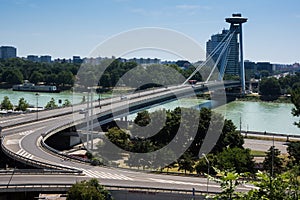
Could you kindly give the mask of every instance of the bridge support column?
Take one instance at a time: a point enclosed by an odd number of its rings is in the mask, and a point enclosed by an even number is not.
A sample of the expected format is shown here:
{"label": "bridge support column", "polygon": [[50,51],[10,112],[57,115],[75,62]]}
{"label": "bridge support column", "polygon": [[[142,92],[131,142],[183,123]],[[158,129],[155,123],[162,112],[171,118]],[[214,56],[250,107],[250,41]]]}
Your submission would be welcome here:
{"label": "bridge support column", "polygon": [[245,70],[244,66],[243,51],[243,39],[242,34],[243,36],[242,31],[242,24],[239,25],[240,31],[239,37],[240,47],[240,73],[241,79],[242,89],[242,93],[244,96],[246,92],[245,81]]}
{"label": "bridge support column", "polygon": [[230,23],[231,24],[230,29],[230,31],[235,31],[238,35],[239,33],[239,38],[240,56],[240,76],[242,88],[242,94],[243,96],[246,92],[245,81],[245,70],[244,66],[243,49],[243,40],[242,33],[243,35],[242,28],[242,24],[247,22],[248,19],[247,18],[243,18],[241,14],[233,14],[232,17],[228,18],[226,18],[226,22]]}

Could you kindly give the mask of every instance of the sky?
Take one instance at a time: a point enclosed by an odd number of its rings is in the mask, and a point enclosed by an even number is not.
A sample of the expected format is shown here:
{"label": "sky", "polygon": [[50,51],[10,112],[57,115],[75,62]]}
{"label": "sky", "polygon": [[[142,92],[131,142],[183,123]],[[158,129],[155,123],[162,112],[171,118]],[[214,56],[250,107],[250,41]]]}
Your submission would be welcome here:
{"label": "sky", "polygon": [[[204,49],[206,42],[212,34],[220,33],[225,28],[229,28],[229,24],[225,22],[225,17],[230,17],[232,13],[239,13],[248,18],[248,22],[243,25],[244,39],[244,58],[253,61],[268,61],[273,63],[290,64],[300,61],[300,0],[294,0],[196,0],[69,0],[0,0],[0,46],[9,45],[17,47],[18,56],[25,57],[30,54],[39,55],[50,55],[54,58],[71,58],[74,54],[86,58],[100,44],[115,35],[134,29],[146,27],[154,27],[170,29],[181,33],[193,39]],[[152,55],[148,51],[148,57],[154,56],[163,59],[176,59],[171,55],[157,53]],[[205,59],[200,56],[199,60]]]}

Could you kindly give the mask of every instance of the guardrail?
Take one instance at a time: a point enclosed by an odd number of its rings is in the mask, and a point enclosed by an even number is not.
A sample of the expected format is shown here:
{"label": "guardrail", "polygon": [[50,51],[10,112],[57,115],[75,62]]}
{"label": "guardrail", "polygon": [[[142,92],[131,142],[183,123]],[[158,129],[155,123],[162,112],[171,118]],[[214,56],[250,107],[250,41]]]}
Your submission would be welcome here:
{"label": "guardrail", "polygon": [[3,141],[5,138],[6,137],[2,137],[1,146],[4,153],[9,157],[13,159],[28,165],[40,168],[41,167],[43,167],[47,169],[63,170],[67,170],[72,172],[76,174],[80,174],[83,172],[80,170],[74,169],[64,166],[56,165],[40,161],[32,159],[27,158],[19,155],[11,151],[4,146],[6,145],[3,145]]}
{"label": "guardrail", "polygon": [[[41,192],[43,191],[52,192],[56,191],[57,192],[66,192],[71,188],[73,184],[64,184],[66,183],[58,184],[53,184],[49,183],[41,184],[32,183],[29,183],[25,184],[0,184],[0,192],[30,192],[37,191]],[[107,185],[103,185],[107,190],[112,191],[125,191],[139,193],[163,193],[184,194],[188,194],[203,195],[207,194],[207,191],[201,190],[184,189],[164,188],[149,187],[133,186],[123,186]],[[208,191],[209,194],[218,194],[219,192],[212,191]]]}
{"label": "guardrail", "polygon": [[72,184],[35,184],[28,183],[24,184],[8,184],[10,185],[4,184],[0,184],[0,192],[2,193],[7,192],[44,192],[42,191],[49,192],[65,192],[69,190],[72,186]]}

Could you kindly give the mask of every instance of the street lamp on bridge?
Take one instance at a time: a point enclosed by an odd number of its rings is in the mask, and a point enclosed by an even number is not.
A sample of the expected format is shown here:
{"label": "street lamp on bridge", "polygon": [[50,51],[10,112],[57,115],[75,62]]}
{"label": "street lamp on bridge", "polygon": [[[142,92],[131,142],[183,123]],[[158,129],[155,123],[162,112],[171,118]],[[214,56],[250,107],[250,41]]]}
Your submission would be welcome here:
{"label": "street lamp on bridge", "polygon": [[35,94],[36,98],[36,114],[37,112],[36,116],[37,121],[38,119],[38,101],[39,93],[37,93]]}

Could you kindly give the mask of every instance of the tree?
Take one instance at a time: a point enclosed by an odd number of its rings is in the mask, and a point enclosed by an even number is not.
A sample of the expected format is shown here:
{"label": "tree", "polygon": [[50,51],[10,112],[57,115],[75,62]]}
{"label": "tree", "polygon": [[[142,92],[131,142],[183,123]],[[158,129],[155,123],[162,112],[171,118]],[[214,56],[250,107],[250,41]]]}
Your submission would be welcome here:
{"label": "tree", "polygon": [[[291,95],[291,100],[292,102],[295,106],[296,107],[292,109],[292,114],[297,117],[299,117],[300,115],[300,87],[294,87],[296,88],[292,90]],[[297,125],[299,129],[300,127],[300,120],[299,122],[295,122],[295,125]]]}
{"label": "tree", "polygon": [[54,98],[50,98],[52,99],[46,104],[45,108],[47,109],[51,109],[58,108],[58,106],[55,102]]}
{"label": "tree", "polygon": [[277,156],[281,155],[280,154],[280,151],[276,148],[273,146],[271,146],[266,154],[265,160],[263,162],[263,167],[265,171],[272,175],[280,174],[282,172],[283,166],[282,168],[283,163],[283,159]]}
{"label": "tree", "polygon": [[97,179],[92,179],[88,181],[82,181],[77,183],[73,185],[72,186],[67,193],[67,200],[111,200],[113,199],[110,193],[101,185],[99,183]]}
{"label": "tree", "polygon": [[60,86],[61,83],[63,86],[66,85],[73,85],[74,83],[74,77],[72,73],[73,72],[67,71],[61,71],[57,76],[57,82]]}
{"label": "tree", "polygon": [[233,170],[237,172],[237,173],[254,172],[254,164],[253,157],[250,153],[250,149],[244,149],[238,148],[234,147],[236,148],[228,148],[224,150],[216,155],[216,163],[214,163],[214,166],[221,170]]}
{"label": "tree", "polygon": [[242,194],[238,192],[235,191],[237,186],[242,184],[243,182],[239,180],[242,176],[243,175],[231,170],[227,170],[223,171],[216,168],[214,168],[217,174],[220,178],[210,177],[213,181],[220,184],[222,191],[221,193],[214,196],[213,199],[220,200],[227,200],[238,199],[242,199]]}
{"label": "tree", "polygon": [[222,131],[222,133],[219,138],[213,150],[214,154],[215,153],[221,152],[224,148],[235,148],[233,147],[242,148],[243,150],[244,139],[240,132],[236,130],[236,127],[232,121],[233,120],[229,120],[225,119],[224,125]]}
{"label": "tree", "polygon": [[194,166],[194,160],[192,158],[191,154],[187,153],[185,153],[180,157],[182,158],[179,158],[177,162],[178,164],[178,171],[183,170],[184,170],[185,175],[187,171],[192,172],[194,171],[193,164]]}
{"label": "tree", "polygon": [[281,90],[279,82],[276,78],[272,77],[270,78],[263,78],[260,82],[259,89],[263,99],[266,100],[273,100],[277,99],[280,95],[281,94]]}
{"label": "tree", "polygon": [[287,193],[289,185],[288,180],[288,179],[285,174],[280,174],[276,177],[272,177],[270,174],[261,172],[259,171],[256,175],[256,176],[258,180],[253,182],[254,186],[258,187],[258,189],[255,189],[248,192],[244,199],[255,200],[262,200],[260,199],[269,200],[287,200],[292,199],[294,198],[289,198],[289,194]]}
{"label": "tree", "polygon": [[27,102],[23,97],[19,99],[19,101],[18,105],[15,110],[20,111],[26,111],[29,106],[28,102]]}
{"label": "tree", "polygon": [[288,150],[289,158],[292,160],[293,164],[297,165],[298,164],[299,166],[300,162],[300,142],[290,142],[289,144],[288,142],[287,152]]}
{"label": "tree", "polygon": [[71,106],[71,102],[67,99],[65,99],[63,104],[61,105],[64,107],[66,107]]}
{"label": "tree", "polygon": [[2,81],[5,81],[11,84],[19,84],[23,82],[23,76],[21,72],[19,71],[21,70],[15,69],[11,69],[4,71],[2,74]]}
{"label": "tree", "polygon": [[262,70],[258,73],[260,73],[260,75],[262,78],[270,76],[270,72],[267,70]]}
{"label": "tree", "polygon": [[37,84],[39,82],[40,82],[44,81],[44,77],[43,74],[37,71],[34,71],[31,75],[29,79],[30,82]]}
{"label": "tree", "polygon": [[[205,158],[203,157],[201,157],[197,162],[195,166],[195,171],[196,169],[197,174],[206,173],[208,172],[208,164]],[[212,164],[216,161],[214,161],[215,157],[213,154],[207,154],[206,156],[210,164],[210,168],[209,170],[211,174],[214,173],[213,166]]]}
{"label": "tree", "polygon": [[8,110],[12,110],[13,109],[13,105],[9,99],[9,97],[5,96],[2,102],[1,103],[1,109]]}
{"label": "tree", "polygon": [[134,121],[134,123],[140,126],[147,126],[151,121],[150,115],[148,111],[146,109],[145,111],[139,112],[138,112],[137,116]]}

